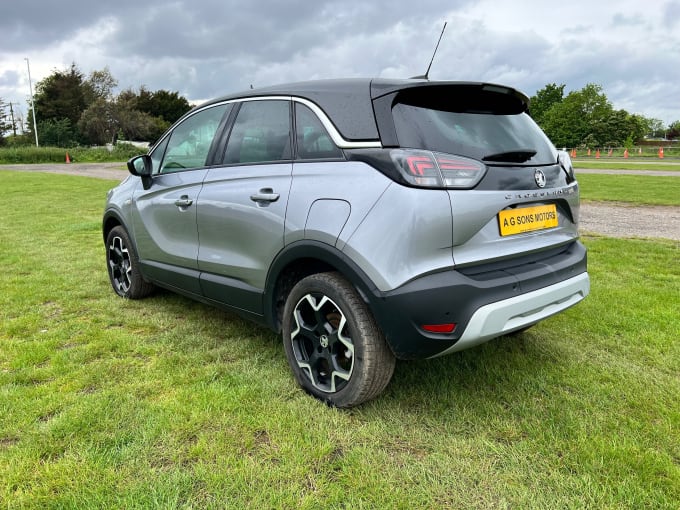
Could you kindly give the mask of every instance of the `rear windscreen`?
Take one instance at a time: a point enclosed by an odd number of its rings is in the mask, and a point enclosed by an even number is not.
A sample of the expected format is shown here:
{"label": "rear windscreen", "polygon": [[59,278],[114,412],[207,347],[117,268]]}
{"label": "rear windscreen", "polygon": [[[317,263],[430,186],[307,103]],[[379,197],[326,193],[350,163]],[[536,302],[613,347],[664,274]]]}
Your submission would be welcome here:
{"label": "rear windscreen", "polygon": [[431,101],[424,105],[410,101],[393,104],[392,112],[399,144],[403,148],[413,148],[430,150],[469,157],[479,160],[484,160],[488,164],[500,164],[504,163],[534,165],[544,165],[553,164],[558,160],[555,148],[527,113],[498,114],[481,110],[478,100],[474,106],[474,111],[463,111],[460,102],[452,108],[433,106]]}

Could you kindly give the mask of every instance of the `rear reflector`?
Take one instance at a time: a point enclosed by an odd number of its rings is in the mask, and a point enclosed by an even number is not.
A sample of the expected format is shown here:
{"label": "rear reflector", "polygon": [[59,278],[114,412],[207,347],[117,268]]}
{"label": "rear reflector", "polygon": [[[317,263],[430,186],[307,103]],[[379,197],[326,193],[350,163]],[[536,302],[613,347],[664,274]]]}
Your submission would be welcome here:
{"label": "rear reflector", "polygon": [[456,327],[456,323],[448,323],[444,324],[421,325],[421,329],[428,332],[435,333],[452,333]]}

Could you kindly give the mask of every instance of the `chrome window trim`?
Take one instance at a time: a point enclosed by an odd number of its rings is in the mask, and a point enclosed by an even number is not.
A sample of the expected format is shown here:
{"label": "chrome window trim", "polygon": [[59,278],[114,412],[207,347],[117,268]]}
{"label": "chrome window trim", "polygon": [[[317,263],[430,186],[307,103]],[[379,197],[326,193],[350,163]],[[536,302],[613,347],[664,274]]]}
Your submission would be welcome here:
{"label": "chrome window trim", "polygon": [[329,134],[334,143],[339,147],[343,149],[376,148],[382,148],[380,141],[349,141],[344,139],[324,112],[314,103],[306,99],[297,97],[290,97],[293,101],[307,106],[319,119]]}
{"label": "chrome window trim", "polygon": [[335,126],[328,117],[323,110],[314,103],[304,98],[293,96],[261,96],[259,97],[249,97],[236,99],[225,101],[218,104],[227,103],[231,103],[255,101],[274,100],[286,100],[296,102],[307,106],[319,119],[333,141],[339,148],[346,149],[375,148],[382,148],[381,144],[378,140],[372,141],[351,141],[344,139]]}
{"label": "chrome window trim", "polygon": [[[378,140],[372,141],[351,141],[344,139],[335,126],[322,109],[312,102],[304,98],[293,96],[261,96],[257,97],[248,97],[232,99],[209,104],[196,109],[180,120],[183,122],[194,115],[207,109],[225,104],[238,103],[253,101],[278,100],[286,100],[296,102],[307,106],[318,118],[335,144],[342,149],[382,148],[382,144]],[[173,129],[169,131],[150,149],[149,153],[175,130],[173,125]]]}

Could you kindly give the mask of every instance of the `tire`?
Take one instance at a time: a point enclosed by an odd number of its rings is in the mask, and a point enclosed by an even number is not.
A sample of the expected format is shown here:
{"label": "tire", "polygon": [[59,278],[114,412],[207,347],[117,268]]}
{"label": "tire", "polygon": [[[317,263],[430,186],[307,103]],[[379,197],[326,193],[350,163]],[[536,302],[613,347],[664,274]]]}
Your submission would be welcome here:
{"label": "tire", "polygon": [[310,394],[332,406],[343,408],[353,407],[376,397],[386,388],[393,374],[396,360],[367,306],[352,285],[338,273],[319,273],[304,278],[293,287],[285,302],[282,328],[285,352],[290,366],[299,385]]}
{"label": "tire", "polygon": [[154,289],[154,285],[145,281],[142,276],[139,267],[139,261],[134,247],[125,229],[121,226],[116,226],[108,233],[106,245],[106,258],[109,277],[113,289],[120,297],[131,299],[141,299],[152,293]]}

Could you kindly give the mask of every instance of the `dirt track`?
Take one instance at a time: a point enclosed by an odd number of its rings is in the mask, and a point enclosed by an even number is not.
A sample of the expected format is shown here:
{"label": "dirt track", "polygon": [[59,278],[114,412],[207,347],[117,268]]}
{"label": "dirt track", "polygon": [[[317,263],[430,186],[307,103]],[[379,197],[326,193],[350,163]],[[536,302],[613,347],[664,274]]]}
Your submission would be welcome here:
{"label": "dirt track", "polygon": [[[638,237],[663,238],[680,241],[680,206],[638,206],[601,202],[583,202],[581,206],[581,232],[592,233],[615,237]],[[81,164],[0,165],[0,170],[11,170],[56,173],[92,177],[115,180],[123,180],[128,174],[124,163],[109,163]],[[641,171],[578,169],[577,172],[588,173],[609,173],[648,175],[658,175],[680,177],[680,172],[672,171]]]}
{"label": "dirt track", "polygon": [[0,170],[7,170],[54,173],[92,177],[115,180],[121,180],[129,175],[125,163],[80,163],[76,164],[20,164],[0,165]]}

